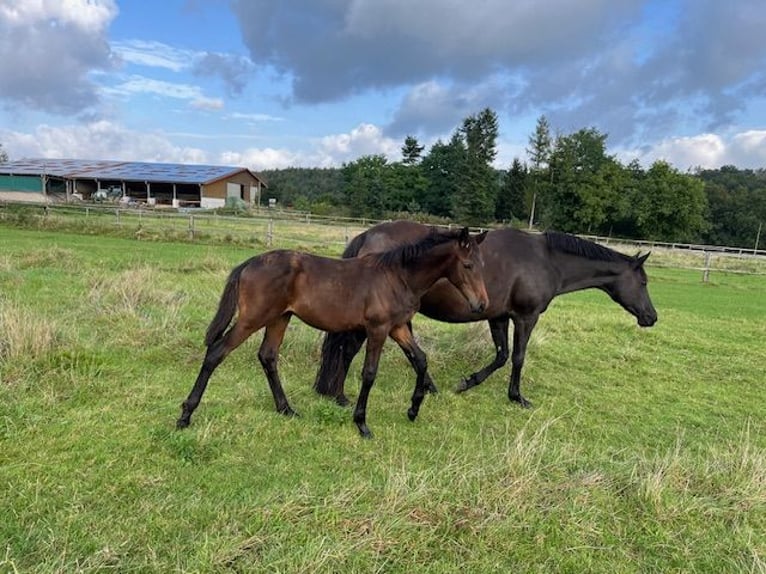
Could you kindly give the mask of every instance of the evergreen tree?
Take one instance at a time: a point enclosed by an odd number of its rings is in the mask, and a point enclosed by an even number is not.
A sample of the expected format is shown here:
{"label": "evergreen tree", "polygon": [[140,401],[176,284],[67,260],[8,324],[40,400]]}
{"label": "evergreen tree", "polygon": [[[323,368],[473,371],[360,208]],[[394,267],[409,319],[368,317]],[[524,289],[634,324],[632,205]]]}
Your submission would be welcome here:
{"label": "evergreen tree", "polygon": [[417,139],[413,136],[409,135],[405,139],[404,144],[401,149],[403,159],[402,162],[406,165],[414,165],[419,163],[421,159],[421,155],[425,147],[425,146],[419,144]]}
{"label": "evergreen tree", "polygon": [[514,219],[526,221],[529,215],[529,211],[526,204],[526,197],[528,181],[528,169],[518,158],[514,158],[511,167],[505,175],[502,186],[498,194],[495,212],[495,219],[499,221],[510,221]]}
{"label": "evergreen tree", "polygon": [[541,115],[537,120],[534,133],[528,138],[529,146],[526,150],[530,160],[529,178],[526,203],[529,207],[529,225],[531,228],[535,220],[540,218],[537,214],[541,211],[541,199],[545,196],[549,186],[550,174],[550,159],[553,149],[553,144],[548,121],[545,115]]}

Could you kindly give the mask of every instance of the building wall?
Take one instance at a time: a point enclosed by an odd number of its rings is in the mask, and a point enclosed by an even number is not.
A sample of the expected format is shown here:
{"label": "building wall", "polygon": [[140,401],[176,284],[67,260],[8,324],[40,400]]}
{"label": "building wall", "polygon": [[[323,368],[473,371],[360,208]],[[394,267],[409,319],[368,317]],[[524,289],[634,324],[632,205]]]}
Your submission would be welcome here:
{"label": "building wall", "polygon": [[244,197],[242,197],[246,202],[250,202],[249,195],[250,186],[258,186],[258,180],[247,172],[243,171],[221,180],[208,184],[203,187],[203,198],[215,198],[225,201],[227,194],[227,183],[244,185]]}

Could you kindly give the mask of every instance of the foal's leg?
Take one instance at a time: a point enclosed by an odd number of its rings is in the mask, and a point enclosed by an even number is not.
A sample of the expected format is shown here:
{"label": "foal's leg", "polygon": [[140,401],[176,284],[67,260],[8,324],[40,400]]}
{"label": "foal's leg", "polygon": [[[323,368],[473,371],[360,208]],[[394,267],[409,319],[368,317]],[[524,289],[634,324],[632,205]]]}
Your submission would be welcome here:
{"label": "foal's leg", "polygon": [[248,338],[256,329],[244,325],[240,322],[236,322],[223,336],[208,346],[200,371],[193,387],[187,398],[182,404],[182,413],[177,422],[177,428],[189,427],[191,415],[198,406],[204,393],[210,377],[214,371],[226,357],[232,351]]}
{"label": "foal's leg", "polygon": [[[426,370],[425,377],[425,382],[426,392],[434,394],[438,393],[438,389],[432,380],[429,373]],[[413,368],[417,372],[417,367],[410,355],[405,352],[405,353]],[[414,337],[411,320],[406,324],[411,334]]]}
{"label": "foal's leg", "polygon": [[480,384],[490,375],[498,369],[505,365],[509,357],[508,344],[509,317],[489,320],[489,325],[493,342],[496,352],[496,357],[491,363],[479,371],[474,373],[460,382],[456,388],[456,392],[460,393]]}
{"label": "foal's leg", "polygon": [[365,438],[372,438],[372,434],[366,423],[366,410],[368,398],[376,376],[380,357],[386,337],[386,332],[373,331],[367,333],[367,344],[365,358],[362,373],[362,383],[356,406],[353,415],[353,419],[357,426],[361,435]]}
{"label": "foal's leg", "polygon": [[508,396],[511,401],[518,402],[523,408],[532,408],[532,403],[522,396],[520,391],[521,373],[524,363],[526,350],[531,333],[535,326],[539,318],[539,313],[514,320],[514,327],[511,376],[509,384]]}
{"label": "foal's leg", "polygon": [[266,375],[274,399],[277,412],[290,416],[297,416],[296,412],[290,407],[282,386],[277,369],[277,363],[279,351],[285,332],[292,314],[287,313],[282,315],[266,326],[264,338],[259,350],[258,357]]}
{"label": "foal's leg", "polygon": [[390,334],[391,338],[395,340],[408,358],[416,372],[416,383],[412,398],[411,407],[408,411],[408,416],[411,421],[415,421],[426,392],[427,360],[425,353],[420,349],[416,343],[411,330],[408,326],[401,326],[393,329]]}

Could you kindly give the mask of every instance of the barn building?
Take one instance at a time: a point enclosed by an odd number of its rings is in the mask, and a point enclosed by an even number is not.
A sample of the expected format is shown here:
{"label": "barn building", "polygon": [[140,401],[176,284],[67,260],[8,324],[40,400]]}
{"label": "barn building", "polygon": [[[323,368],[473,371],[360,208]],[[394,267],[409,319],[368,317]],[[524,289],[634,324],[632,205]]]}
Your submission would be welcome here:
{"label": "barn building", "polygon": [[224,206],[228,197],[237,197],[252,206],[260,205],[261,193],[266,184],[261,177],[247,168],[226,166],[66,159],[29,159],[0,163],[0,200],[14,201],[49,202],[90,201],[107,198],[118,199],[150,205],[213,208]]}

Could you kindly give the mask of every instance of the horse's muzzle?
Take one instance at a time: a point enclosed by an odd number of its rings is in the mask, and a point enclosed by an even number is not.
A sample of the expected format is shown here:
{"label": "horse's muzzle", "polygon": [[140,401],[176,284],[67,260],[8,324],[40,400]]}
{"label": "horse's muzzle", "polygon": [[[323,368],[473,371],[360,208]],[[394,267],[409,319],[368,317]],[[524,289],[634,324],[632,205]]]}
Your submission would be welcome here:
{"label": "horse's muzzle", "polygon": [[658,317],[655,311],[652,313],[645,313],[638,316],[637,319],[638,325],[641,327],[650,327],[654,325],[657,321]]}

